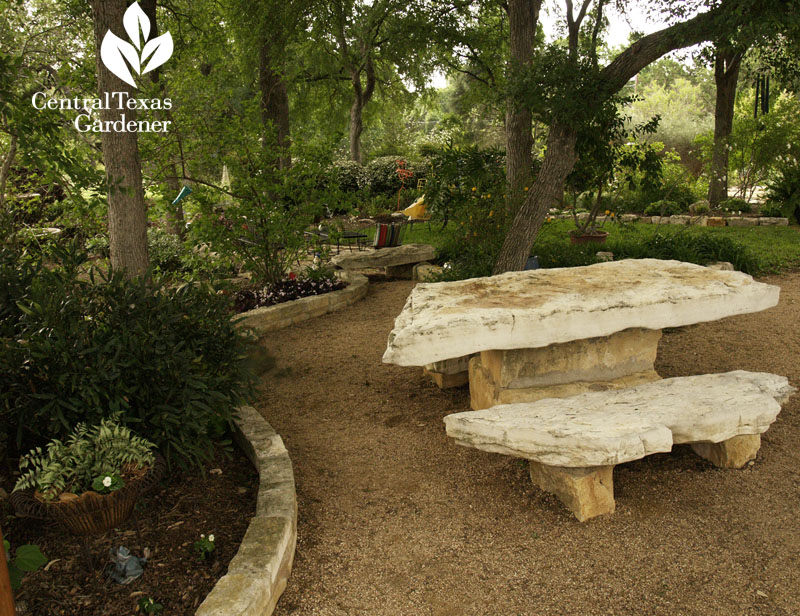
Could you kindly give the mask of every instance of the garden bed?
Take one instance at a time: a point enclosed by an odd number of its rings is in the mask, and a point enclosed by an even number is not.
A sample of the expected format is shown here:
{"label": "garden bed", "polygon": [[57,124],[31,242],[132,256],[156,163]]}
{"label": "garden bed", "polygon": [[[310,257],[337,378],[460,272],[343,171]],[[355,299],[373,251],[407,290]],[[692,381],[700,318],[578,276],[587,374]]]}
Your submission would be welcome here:
{"label": "garden bed", "polygon": [[[172,472],[169,482],[141,499],[137,512],[143,543],[152,553],[142,576],[128,585],[121,585],[109,579],[103,568],[110,563],[108,554],[112,546],[125,545],[137,556],[142,555],[133,518],[103,536],[91,538],[90,544],[96,567],[90,573],[83,557],[81,539],[47,522],[13,517],[8,502],[4,502],[2,526],[5,538],[12,543],[12,549],[31,542],[40,546],[49,563],[44,569],[27,574],[17,595],[17,603],[28,605],[25,613],[34,616],[113,616],[135,614],[140,597],[150,597],[164,606],[164,613],[174,616],[191,616],[219,578],[226,572],[229,562],[236,553],[256,507],[257,473],[245,454],[238,448],[234,448],[230,457],[221,455],[205,466],[205,474]],[[202,535],[214,535],[216,547],[209,561],[202,561],[192,546]],[[10,491],[12,487],[5,482],[4,488]]]}

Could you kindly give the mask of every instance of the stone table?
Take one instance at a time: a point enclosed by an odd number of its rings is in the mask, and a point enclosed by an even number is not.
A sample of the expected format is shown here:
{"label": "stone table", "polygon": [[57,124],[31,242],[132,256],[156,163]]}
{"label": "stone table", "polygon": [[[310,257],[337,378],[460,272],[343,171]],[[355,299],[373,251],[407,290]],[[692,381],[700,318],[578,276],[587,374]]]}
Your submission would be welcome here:
{"label": "stone table", "polygon": [[721,319],[728,316],[760,311],[778,304],[779,287],[753,281],[751,276],[735,271],[720,271],[677,261],[643,259],[601,263],[590,266],[526,271],[461,281],[419,284],[411,293],[390,334],[383,362],[407,366],[427,366],[476,354],[469,362],[469,379],[472,409],[478,410],[504,404],[570,396],[586,392],[624,388],[660,379],[653,366],[662,329]]}

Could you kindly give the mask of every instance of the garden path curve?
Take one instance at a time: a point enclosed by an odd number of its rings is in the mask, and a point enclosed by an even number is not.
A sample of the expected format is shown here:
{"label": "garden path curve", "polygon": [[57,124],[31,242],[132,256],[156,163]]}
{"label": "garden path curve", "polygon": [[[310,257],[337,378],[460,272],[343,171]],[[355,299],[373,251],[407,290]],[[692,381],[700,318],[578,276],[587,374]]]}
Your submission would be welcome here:
{"label": "garden path curve", "polygon": [[[800,396],[793,397],[765,437],[758,461],[741,471],[718,471],[685,447],[620,466],[615,481],[617,513],[581,525],[566,515],[556,498],[533,487],[524,461],[458,447],[446,437],[442,417],[469,408],[466,389],[440,391],[423,377],[421,369],[381,364],[387,336],[414,283],[371,282],[367,298],[345,310],[268,334],[262,341],[277,363],[264,377],[264,391],[257,406],[284,439],[294,466],[298,500],[298,541],[294,571],[274,614],[333,616],[367,615],[502,616],[517,614],[654,615],[728,613],[745,614],[800,614],[800,568],[795,557],[800,524],[796,506],[800,477]],[[800,382],[800,274],[764,279],[783,288],[779,306],[767,311],[665,332],[655,369],[664,377],[741,369],[785,374],[795,386]]]}

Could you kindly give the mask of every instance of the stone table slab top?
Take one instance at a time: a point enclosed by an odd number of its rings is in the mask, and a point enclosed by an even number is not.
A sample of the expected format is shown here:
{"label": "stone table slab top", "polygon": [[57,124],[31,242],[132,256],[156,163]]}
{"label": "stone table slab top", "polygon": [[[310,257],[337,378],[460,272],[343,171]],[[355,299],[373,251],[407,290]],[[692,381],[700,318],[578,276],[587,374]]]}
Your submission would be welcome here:
{"label": "stone table slab top", "polygon": [[551,344],[605,336],[630,328],[660,329],[716,320],[729,316],[755,312],[775,306],[779,299],[780,287],[754,281],[750,275],[733,271],[719,271],[683,262],[652,259],[632,259],[580,267],[511,272],[495,276],[452,282],[418,284],[410,295],[390,334],[383,361],[406,366],[420,366],[481,351],[545,347]]}
{"label": "stone table slab top", "polygon": [[525,458],[550,466],[567,467],[589,467],[613,465],[641,458],[654,453],[669,452],[674,444],[706,442],[717,443],[742,435],[762,434],[773,423],[781,409],[781,405],[795,391],[784,377],[772,374],[735,371],[727,373],[671,378],[622,390],[586,393],[563,399],[550,398],[528,403],[500,405],[485,410],[456,413],[444,418],[447,434],[460,444],[487,451]]}

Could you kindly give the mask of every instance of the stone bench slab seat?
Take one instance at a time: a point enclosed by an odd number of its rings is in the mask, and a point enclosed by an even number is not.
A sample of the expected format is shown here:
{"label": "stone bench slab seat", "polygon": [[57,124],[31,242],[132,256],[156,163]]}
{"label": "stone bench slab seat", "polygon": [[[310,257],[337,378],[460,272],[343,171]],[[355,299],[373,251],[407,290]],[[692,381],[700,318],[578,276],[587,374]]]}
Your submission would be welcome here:
{"label": "stone bench slab seat", "polygon": [[334,266],[347,270],[354,270],[387,267],[396,267],[420,263],[433,260],[435,256],[435,250],[433,246],[425,244],[405,244],[394,247],[387,247],[374,250],[367,250],[356,253],[341,253],[332,257],[331,262]]}
{"label": "stone bench slab seat", "polygon": [[794,391],[785,377],[766,373],[735,371],[726,373],[672,378],[620,390],[587,393],[566,398],[550,398],[533,402],[495,406],[489,409],[452,414],[444,418],[447,434],[459,444],[487,451],[525,458],[531,461],[531,477],[540,487],[556,494],[581,521],[614,510],[612,471],[614,465],[638,459],[651,454],[670,451],[674,444],[692,444],[695,452],[719,466],[739,468],[754,458],[760,446],[760,436],[775,420],[783,404]]}

